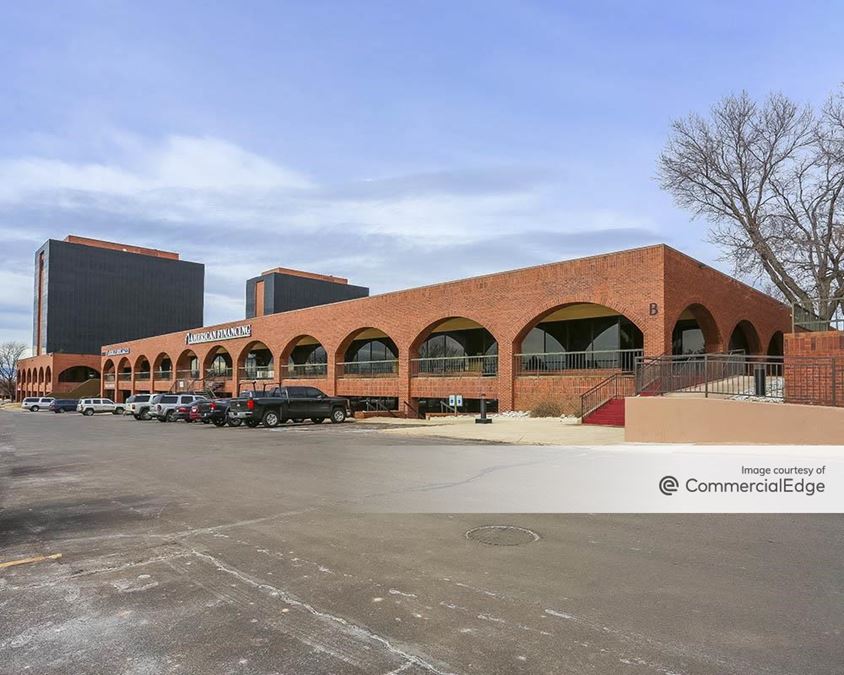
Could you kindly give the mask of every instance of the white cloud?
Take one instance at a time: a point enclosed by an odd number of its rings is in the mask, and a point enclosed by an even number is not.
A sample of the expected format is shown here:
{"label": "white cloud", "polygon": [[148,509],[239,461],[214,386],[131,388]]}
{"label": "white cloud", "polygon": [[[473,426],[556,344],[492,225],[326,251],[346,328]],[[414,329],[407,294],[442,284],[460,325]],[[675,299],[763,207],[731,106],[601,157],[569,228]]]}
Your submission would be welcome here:
{"label": "white cloud", "polygon": [[293,189],[307,188],[311,184],[304,176],[219,139],[172,136],[160,144],[143,146],[136,143],[123,165],[102,163],[76,163],[41,157],[26,157],[0,161],[0,202],[12,203],[39,198],[49,200],[58,193],[69,191],[100,197],[136,198],[140,205],[155,191],[219,191]]}
{"label": "white cloud", "polygon": [[548,231],[558,229],[589,231],[596,227],[648,227],[646,223],[616,213],[579,213],[567,206],[560,189],[548,175],[531,168],[500,167],[359,180],[336,186],[318,184],[305,175],[219,139],[173,136],[158,145],[124,140],[116,144],[114,156],[121,158],[110,163],[82,163],[39,157],[0,160],[0,205],[59,209],[79,213],[93,213],[177,224],[198,224],[236,228],[241,232],[294,231],[316,232],[330,227],[362,235],[387,236],[429,249],[472,242],[529,229]]}

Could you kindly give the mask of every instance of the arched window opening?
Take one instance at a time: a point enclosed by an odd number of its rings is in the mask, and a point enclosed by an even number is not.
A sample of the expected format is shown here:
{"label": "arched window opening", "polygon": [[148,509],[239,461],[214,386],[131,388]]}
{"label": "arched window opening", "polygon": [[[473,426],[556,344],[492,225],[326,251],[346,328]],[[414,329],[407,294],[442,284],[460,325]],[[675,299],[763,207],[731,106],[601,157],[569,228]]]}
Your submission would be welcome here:
{"label": "arched window opening", "polygon": [[560,372],[575,369],[620,369],[628,371],[633,369],[636,357],[642,355],[644,341],[642,331],[625,316],[609,308],[594,303],[579,303],[565,306],[545,315],[523,338],[517,357],[517,366],[520,374],[535,374]]}
{"label": "arched window opening", "polygon": [[321,378],[327,375],[328,354],[320,342],[314,337],[308,335],[300,337],[296,340],[285,365],[285,376],[289,378]]}
{"label": "arched window opening", "polygon": [[272,380],[275,378],[274,367],[274,361],[272,351],[263,343],[258,342],[248,346],[243,356],[243,361],[240,372],[240,377],[251,380]]}
{"label": "arched window opening", "polygon": [[440,321],[427,331],[416,350],[416,358],[411,358],[412,376],[453,376],[472,375],[495,376],[498,370],[498,343],[488,330],[473,320],[461,317],[455,317]]}
{"label": "arched window opening", "polygon": [[362,377],[387,376],[395,375],[398,371],[398,348],[393,340],[379,329],[368,328],[357,332],[349,343],[343,354],[339,372],[339,376]]}
{"label": "arched window opening", "polygon": [[672,354],[680,356],[690,356],[719,351],[720,337],[716,322],[709,311],[701,305],[693,304],[686,308],[679,316],[672,331]]}

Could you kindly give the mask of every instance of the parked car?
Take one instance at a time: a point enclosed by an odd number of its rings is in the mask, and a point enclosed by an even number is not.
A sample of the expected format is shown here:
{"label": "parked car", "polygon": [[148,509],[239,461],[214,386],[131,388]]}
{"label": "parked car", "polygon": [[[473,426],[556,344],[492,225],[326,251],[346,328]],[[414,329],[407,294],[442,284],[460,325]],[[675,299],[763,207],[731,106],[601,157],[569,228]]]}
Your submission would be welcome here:
{"label": "parked car", "polygon": [[352,414],[350,402],[347,398],[329,396],[315,387],[276,387],[267,392],[250,392],[239,398],[231,400],[230,415],[243,421],[247,426],[254,427],[261,424],[269,428],[274,427],[291,419],[305,419],[310,418],[313,423],[318,424],[328,418],[334,423],[341,423]]}
{"label": "parked car", "polygon": [[127,412],[133,415],[136,420],[149,420],[150,416],[149,412],[150,408],[150,402],[154,395],[150,394],[137,394],[127,399]]}
{"label": "parked car", "polygon": [[181,405],[180,403],[174,410],[173,421],[183,421],[190,424],[193,420],[191,418],[191,409],[194,404],[187,404]]}
{"label": "parked car", "polygon": [[73,412],[77,411],[78,399],[55,399],[48,407],[49,410],[55,413]]}
{"label": "parked car", "polygon": [[37,412],[42,409],[46,410],[55,399],[52,397],[27,397],[29,398],[24,398],[21,404],[22,409],[28,410],[32,412]]}
{"label": "parked car", "polygon": [[201,400],[206,400],[206,397],[194,394],[157,394],[150,399],[149,416],[161,422],[168,422],[176,420],[176,408],[181,405],[191,406],[194,402]]}
{"label": "parked car", "polygon": [[112,400],[105,398],[85,398],[78,401],[76,410],[86,416],[90,416],[96,413],[108,413],[120,415],[124,412],[125,404],[115,404]]}
{"label": "parked car", "polygon": [[231,399],[210,399],[212,400],[198,401],[191,406],[191,421],[199,421],[206,424],[212,423],[216,426],[221,427],[227,424],[230,426],[240,426],[242,422],[240,419],[229,417],[229,408]]}

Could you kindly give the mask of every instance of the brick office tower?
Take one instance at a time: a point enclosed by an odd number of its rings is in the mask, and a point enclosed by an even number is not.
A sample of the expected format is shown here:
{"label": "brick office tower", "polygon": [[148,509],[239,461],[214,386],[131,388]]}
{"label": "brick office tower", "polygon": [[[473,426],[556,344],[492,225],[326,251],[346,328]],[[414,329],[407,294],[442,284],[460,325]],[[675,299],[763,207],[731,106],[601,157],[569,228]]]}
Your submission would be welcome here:
{"label": "brick office tower", "polygon": [[246,286],[246,319],[282,312],[366,297],[370,294],[368,288],[349,284],[346,278],[318,274],[283,268],[275,268],[248,280]]}
{"label": "brick office tower", "polygon": [[[204,282],[204,265],[180,260],[177,253],[90,239],[69,235],[63,240],[49,240],[35,252],[32,357],[23,361],[20,366],[35,374],[34,381],[18,383],[18,396],[46,394],[72,395],[85,382],[99,378],[101,345],[198,327],[203,324]],[[98,384],[90,390],[99,392]]]}

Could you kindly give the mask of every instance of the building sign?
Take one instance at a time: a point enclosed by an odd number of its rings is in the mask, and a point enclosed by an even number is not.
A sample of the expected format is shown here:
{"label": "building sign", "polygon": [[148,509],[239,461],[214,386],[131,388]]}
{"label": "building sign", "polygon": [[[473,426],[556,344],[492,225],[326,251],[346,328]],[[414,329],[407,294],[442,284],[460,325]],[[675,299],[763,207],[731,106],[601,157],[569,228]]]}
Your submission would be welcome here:
{"label": "building sign", "polygon": [[250,323],[245,325],[235,326],[197,333],[186,333],[186,344],[190,345],[194,344],[221,341],[246,337],[251,337],[252,333],[252,327]]}
{"label": "building sign", "polygon": [[110,349],[106,351],[102,352],[102,355],[106,357],[110,357],[114,356],[125,355],[130,353],[130,348],[125,347]]}

